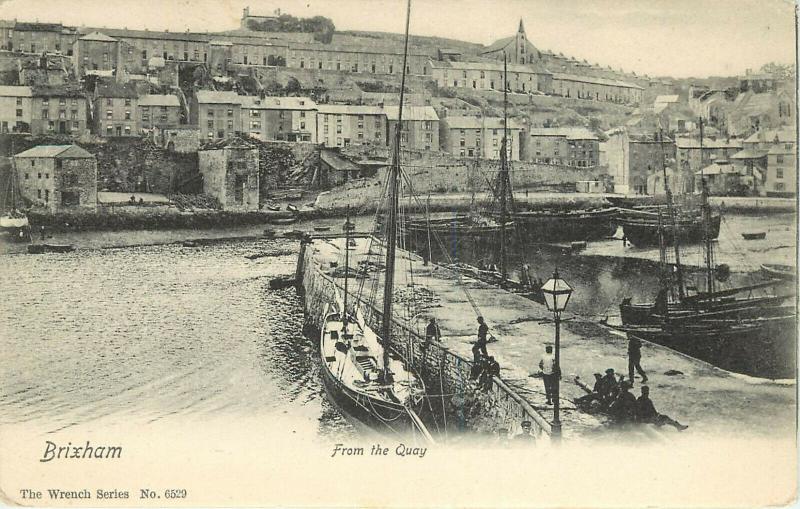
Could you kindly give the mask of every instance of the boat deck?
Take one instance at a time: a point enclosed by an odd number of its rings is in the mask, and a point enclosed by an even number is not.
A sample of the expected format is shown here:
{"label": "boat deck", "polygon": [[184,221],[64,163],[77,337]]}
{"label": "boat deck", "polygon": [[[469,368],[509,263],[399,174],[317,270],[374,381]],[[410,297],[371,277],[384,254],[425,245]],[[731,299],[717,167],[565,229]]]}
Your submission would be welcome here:
{"label": "boat deck", "polygon": [[[648,374],[652,398],[658,411],[691,426],[682,436],[760,433],[774,437],[776,433],[790,433],[794,429],[796,400],[794,381],[773,381],[733,374],[659,345],[645,343],[642,349],[642,365]],[[465,277],[463,283],[498,341],[489,343],[488,350],[501,365],[501,377],[548,420],[552,417],[552,407],[546,405],[541,379],[528,377],[536,370],[545,345],[553,341],[554,332],[550,314],[544,306],[525,298]],[[565,314],[562,326],[562,420],[564,437],[596,436],[595,431],[606,421],[602,415],[592,415],[576,410],[572,400],[586,393],[574,381],[575,377],[591,386],[594,374],[610,367],[627,376],[626,338],[622,334],[611,331],[590,320]],[[399,250],[395,283],[397,291],[405,291],[409,282],[408,271],[412,269],[414,286],[426,289],[428,307],[414,310],[414,326],[422,333],[429,317],[437,317],[445,346],[461,357],[472,359],[471,348],[477,329],[474,311],[455,275],[436,265],[424,266],[421,257]],[[344,239],[314,239],[310,245],[315,263],[328,268],[332,262],[342,265]],[[368,239],[359,238],[355,249],[351,250],[350,262],[353,266],[367,257]],[[397,318],[404,313],[403,305],[397,304],[394,311]],[[666,426],[663,434],[672,437],[678,432]],[[640,384],[637,377],[634,392],[638,397]],[[354,295],[359,285],[350,283]],[[381,246],[373,245],[372,250],[378,252]]]}

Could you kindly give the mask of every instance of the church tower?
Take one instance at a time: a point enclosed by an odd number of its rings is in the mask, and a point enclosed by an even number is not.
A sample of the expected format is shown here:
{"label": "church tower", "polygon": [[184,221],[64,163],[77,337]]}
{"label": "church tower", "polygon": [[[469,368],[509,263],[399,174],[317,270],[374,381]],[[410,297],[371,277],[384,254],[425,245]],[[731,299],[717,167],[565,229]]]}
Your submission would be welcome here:
{"label": "church tower", "polygon": [[519,24],[517,35],[516,33],[515,49],[513,53],[514,57],[513,60],[515,63],[522,64],[530,63],[535,56],[529,54],[529,44],[526,35],[522,18],[521,17]]}

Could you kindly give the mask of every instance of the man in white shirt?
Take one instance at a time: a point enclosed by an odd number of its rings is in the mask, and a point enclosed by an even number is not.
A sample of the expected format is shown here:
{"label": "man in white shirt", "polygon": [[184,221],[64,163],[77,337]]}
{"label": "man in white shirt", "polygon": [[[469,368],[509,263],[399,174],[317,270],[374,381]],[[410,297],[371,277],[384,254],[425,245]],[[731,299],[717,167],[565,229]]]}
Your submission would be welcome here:
{"label": "man in white shirt", "polygon": [[541,371],[543,379],[546,397],[547,399],[546,404],[551,405],[555,396],[556,382],[558,374],[556,369],[555,358],[553,354],[553,346],[548,345],[539,363],[539,367]]}

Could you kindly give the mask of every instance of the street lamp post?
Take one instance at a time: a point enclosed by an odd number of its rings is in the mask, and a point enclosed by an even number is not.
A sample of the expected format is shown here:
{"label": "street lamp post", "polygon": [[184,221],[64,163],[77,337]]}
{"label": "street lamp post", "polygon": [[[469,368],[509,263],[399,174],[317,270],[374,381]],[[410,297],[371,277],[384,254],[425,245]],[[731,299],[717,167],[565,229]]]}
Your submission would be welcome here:
{"label": "street lamp post", "polygon": [[560,408],[560,380],[561,376],[560,363],[560,330],[561,312],[565,310],[573,289],[564,280],[560,278],[557,268],[556,268],[551,279],[544,284],[541,289],[544,295],[545,302],[547,307],[554,315],[555,331],[555,376],[554,413],[552,429],[552,435],[556,440],[560,439],[561,433]]}

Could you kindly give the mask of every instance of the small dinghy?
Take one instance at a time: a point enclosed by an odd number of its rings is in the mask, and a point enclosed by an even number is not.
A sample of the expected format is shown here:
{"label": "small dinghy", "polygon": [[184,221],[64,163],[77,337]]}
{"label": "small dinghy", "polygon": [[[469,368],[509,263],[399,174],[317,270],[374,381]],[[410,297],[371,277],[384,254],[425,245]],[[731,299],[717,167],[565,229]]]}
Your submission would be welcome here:
{"label": "small dinghy", "polygon": [[766,232],[754,232],[750,233],[743,233],[741,234],[744,240],[756,240],[765,239],[766,235]]}
{"label": "small dinghy", "polygon": [[27,246],[27,251],[31,254],[54,253],[61,253],[70,252],[75,250],[75,246],[67,244],[32,244]]}

